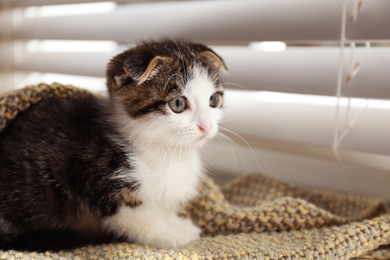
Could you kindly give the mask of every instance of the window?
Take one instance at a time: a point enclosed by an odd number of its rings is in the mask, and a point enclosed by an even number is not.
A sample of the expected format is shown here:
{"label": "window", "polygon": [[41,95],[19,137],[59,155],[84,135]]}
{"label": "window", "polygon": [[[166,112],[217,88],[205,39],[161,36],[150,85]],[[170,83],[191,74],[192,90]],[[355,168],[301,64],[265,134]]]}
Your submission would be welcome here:
{"label": "window", "polygon": [[211,45],[225,60],[230,70],[225,77],[226,94],[225,117],[222,123],[223,132],[234,141],[217,140],[206,148],[207,162],[212,171],[228,174],[257,171],[299,183],[343,190],[390,196],[388,185],[390,178],[390,78],[389,74],[390,62],[390,2],[386,0],[303,0],[293,1],[285,0],[157,1],[121,1],[107,2],[97,1],[25,0],[10,0],[1,2],[0,63],[2,91],[44,81],[49,83],[55,81],[81,86],[96,91],[105,91],[104,71],[106,63],[113,55],[143,39],[165,37],[183,37]]}

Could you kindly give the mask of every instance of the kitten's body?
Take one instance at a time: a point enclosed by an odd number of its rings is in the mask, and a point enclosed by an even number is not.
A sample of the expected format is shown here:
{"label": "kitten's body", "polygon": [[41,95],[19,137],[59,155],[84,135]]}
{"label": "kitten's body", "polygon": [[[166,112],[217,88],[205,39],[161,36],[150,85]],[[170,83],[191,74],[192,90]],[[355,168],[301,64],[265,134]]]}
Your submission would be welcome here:
{"label": "kitten's body", "polygon": [[[102,236],[160,247],[168,247],[184,245],[198,238],[200,231],[190,220],[180,218],[176,215],[180,206],[195,196],[201,171],[201,165],[196,148],[216,133],[219,112],[210,99],[223,90],[218,79],[218,71],[225,68],[222,60],[204,45],[167,41],[146,43],[116,56],[109,64],[107,72],[107,82],[110,98],[106,99],[90,95],[65,98],[53,97],[40,102],[23,113],[10,124],[0,136],[0,242],[4,248],[60,248],[66,244],[41,242],[39,238],[47,238],[48,233],[62,232],[82,237],[83,242],[98,242]],[[187,106],[179,108],[183,101]]]}

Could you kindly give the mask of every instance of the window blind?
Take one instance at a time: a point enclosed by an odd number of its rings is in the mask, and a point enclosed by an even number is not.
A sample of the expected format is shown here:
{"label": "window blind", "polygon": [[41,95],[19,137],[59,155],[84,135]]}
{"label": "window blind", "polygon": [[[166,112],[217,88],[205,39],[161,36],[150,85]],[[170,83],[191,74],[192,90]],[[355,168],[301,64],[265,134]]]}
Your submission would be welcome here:
{"label": "window blind", "polygon": [[[162,1],[117,1],[9,0],[0,2],[0,75],[2,91],[41,81],[57,81],[74,84],[101,92],[105,89],[104,72],[107,61],[115,54],[143,39],[166,37],[178,37],[202,42],[210,45],[225,59],[230,71],[224,78],[226,89],[225,117],[221,125],[226,133],[236,144],[229,144],[217,141],[205,149],[210,167],[220,172],[245,172],[258,170],[298,182],[341,189],[356,189],[363,192],[385,194],[390,197],[386,183],[390,182],[390,94],[388,69],[390,65],[390,2],[386,0],[280,0]],[[344,186],[353,176],[356,183]]]}

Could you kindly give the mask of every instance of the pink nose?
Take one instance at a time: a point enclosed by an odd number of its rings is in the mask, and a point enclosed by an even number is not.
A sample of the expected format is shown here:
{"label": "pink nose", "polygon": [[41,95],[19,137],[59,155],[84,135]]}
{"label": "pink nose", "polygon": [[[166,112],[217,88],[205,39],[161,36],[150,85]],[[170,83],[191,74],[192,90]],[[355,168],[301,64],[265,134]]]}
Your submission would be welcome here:
{"label": "pink nose", "polygon": [[200,131],[201,132],[204,134],[206,134],[210,131],[211,127],[212,126],[204,125],[198,125],[198,128]]}

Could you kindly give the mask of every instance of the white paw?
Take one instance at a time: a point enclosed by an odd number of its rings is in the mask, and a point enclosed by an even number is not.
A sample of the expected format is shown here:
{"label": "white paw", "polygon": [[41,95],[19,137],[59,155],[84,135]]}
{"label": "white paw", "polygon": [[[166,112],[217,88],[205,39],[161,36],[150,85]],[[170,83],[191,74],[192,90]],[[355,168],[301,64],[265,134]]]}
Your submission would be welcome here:
{"label": "white paw", "polygon": [[104,228],[121,236],[126,236],[129,241],[144,245],[160,248],[169,248],[182,246],[190,243],[200,238],[200,229],[196,226],[188,219],[179,218],[174,212],[166,211],[159,209],[139,206],[136,210],[123,206],[118,213],[113,216],[106,218],[103,223]]}
{"label": "white paw", "polygon": [[200,238],[200,234],[201,230],[196,226],[188,219],[177,218],[177,221],[176,221],[170,225],[168,230],[165,230],[159,234],[156,234],[156,237],[150,241],[149,245],[154,247],[161,248],[167,248],[178,247],[186,245]]}

